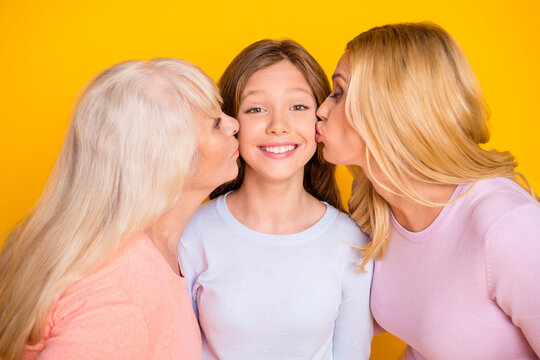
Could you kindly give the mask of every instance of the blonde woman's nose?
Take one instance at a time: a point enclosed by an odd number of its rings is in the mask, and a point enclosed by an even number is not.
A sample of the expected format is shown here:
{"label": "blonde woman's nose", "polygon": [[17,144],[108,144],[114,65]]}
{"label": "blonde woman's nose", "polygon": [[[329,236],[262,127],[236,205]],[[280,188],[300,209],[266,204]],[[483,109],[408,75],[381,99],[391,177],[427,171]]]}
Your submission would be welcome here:
{"label": "blonde woman's nose", "polygon": [[321,120],[326,120],[328,115],[328,110],[326,105],[327,103],[328,98],[326,98],[324,102],[320,105],[316,112],[316,116]]}

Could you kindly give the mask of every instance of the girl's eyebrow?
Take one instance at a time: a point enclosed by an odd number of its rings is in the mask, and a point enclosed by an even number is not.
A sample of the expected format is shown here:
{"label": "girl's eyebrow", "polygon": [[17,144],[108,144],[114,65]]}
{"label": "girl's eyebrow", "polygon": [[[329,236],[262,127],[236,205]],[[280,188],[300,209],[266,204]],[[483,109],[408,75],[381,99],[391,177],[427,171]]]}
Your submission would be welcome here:
{"label": "girl's eyebrow", "polygon": [[[308,89],[310,90],[300,87],[294,87],[296,88],[291,88],[286,90],[286,92],[303,92],[311,96],[312,94],[313,96],[311,89]],[[265,92],[262,90],[253,90],[246,93],[242,96],[241,97],[241,101],[250,96],[262,94]]]}
{"label": "girl's eyebrow", "polygon": [[287,90],[286,92],[302,92],[307,94],[311,96],[312,94],[312,93],[311,89],[307,89],[299,87],[295,87],[297,88],[292,88]]}
{"label": "girl's eyebrow", "polygon": [[260,94],[264,92],[260,90],[253,90],[251,91],[250,91],[246,93],[241,96],[240,100],[242,100],[247,97],[250,96]]}

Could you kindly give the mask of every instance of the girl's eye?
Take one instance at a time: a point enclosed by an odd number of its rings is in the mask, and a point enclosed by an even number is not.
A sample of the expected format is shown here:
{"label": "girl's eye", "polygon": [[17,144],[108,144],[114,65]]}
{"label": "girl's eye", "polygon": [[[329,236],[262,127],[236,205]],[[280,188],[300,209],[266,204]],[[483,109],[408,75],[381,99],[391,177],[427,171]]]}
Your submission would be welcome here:
{"label": "girl's eye", "polygon": [[244,112],[246,113],[258,113],[263,112],[263,109],[258,107],[253,107],[255,108],[249,108],[249,109]]}
{"label": "girl's eye", "polygon": [[303,105],[295,105],[291,107],[290,110],[297,111],[307,110],[308,108],[307,106]]}
{"label": "girl's eye", "polygon": [[219,129],[220,125],[222,120],[220,116],[219,118],[216,118],[214,124],[214,128]]}

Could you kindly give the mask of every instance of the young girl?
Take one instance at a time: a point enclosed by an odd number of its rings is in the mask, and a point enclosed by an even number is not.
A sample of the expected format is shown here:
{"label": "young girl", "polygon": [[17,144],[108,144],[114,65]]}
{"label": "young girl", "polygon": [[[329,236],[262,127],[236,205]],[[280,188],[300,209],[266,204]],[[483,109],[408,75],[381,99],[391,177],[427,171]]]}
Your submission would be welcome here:
{"label": "young girl", "polygon": [[372,29],[352,39],[334,71],[334,91],[320,108],[318,130],[326,159],[336,164],[351,165],[357,183],[350,202],[353,217],[372,240],[364,260],[379,258],[375,265],[371,302],[373,316],[379,325],[408,343],[407,359],[537,359],[540,353],[540,205],[533,195],[517,184],[516,164],[511,153],[485,149],[478,145],[490,140],[486,124],[489,114],[475,76],[459,46],[446,31],[433,23],[387,25]]}
{"label": "young girl", "polygon": [[367,238],[341,209],[338,190],[333,175],[333,167],[321,160],[315,139],[316,108],[330,91],[323,69],[299,44],[289,40],[280,41],[264,40],[248,46],[232,61],[219,82],[224,102],[224,112],[238,117],[241,129],[239,135],[241,160],[239,175],[234,181],[212,193],[213,200],[201,207],[188,226],[181,240],[179,253],[203,336],[203,359],[368,359],[372,334],[372,321],[369,308],[369,291],[372,273],[372,263],[366,264],[363,272],[355,265],[361,263],[361,251],[350,245],[363,246]]}

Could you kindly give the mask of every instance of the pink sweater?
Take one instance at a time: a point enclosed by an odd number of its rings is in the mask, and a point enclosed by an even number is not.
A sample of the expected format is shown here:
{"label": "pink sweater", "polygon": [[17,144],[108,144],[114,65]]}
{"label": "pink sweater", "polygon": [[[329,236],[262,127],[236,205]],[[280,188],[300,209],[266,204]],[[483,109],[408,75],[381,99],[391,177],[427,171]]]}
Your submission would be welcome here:
{"label": "pink sweater", "polygon": [[[380,326],[409,344],[408,359],[537,359],[540,352],[540,204],[512,181],[500,178],[478,182],[463,198],[453,204],[446,206],[438,217],[427,229],[415,233],[405,230],[394,219],[391,239],[384,260],[376,262],[371,297],[372,314]],[[459,186],[453,194],[454,199],[469,186]]]}
{"label": "pink sweater", "polygon": [[157,359],[161,360],[178,359],[201,359],[201,342],[199,329],[187,291],[186,281],[173,272],[165,260],[146,235],[142,234],[136,237],[109,263],[96,272],[71,285],[56,304],[48,318],[45,330],[45,338],[36,346],[26,346],[22,359],[26,360],[35,359],[91,359],[110,360]]}

